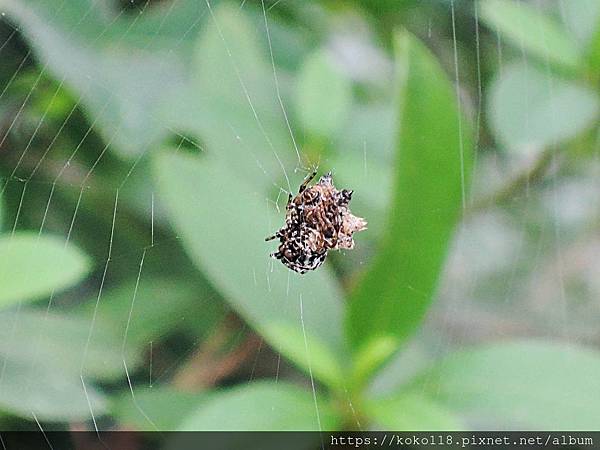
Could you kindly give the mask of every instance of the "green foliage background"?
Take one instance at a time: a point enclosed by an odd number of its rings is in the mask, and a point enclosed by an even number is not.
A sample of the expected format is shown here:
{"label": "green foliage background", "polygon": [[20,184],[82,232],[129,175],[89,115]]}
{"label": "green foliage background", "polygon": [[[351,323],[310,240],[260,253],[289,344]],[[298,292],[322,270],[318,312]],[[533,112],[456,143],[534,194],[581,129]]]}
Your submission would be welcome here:
{"label": "green foliage background", "polygon": [[[124,3],[83,0],[0,0],[0,224],[0,430],[36,428],[35,418],[48,430],[72,427],[163,430],[510,429],[597,429],[600,405],[598,330],[600,288],[597,281],[599,178],[600,5],[593,0],[549,1],[360,1],[332,2],[155,0]],[[353,211],[369,221],[369,231],[358,234],[356,250],[330,256],[324,268],[300,277],[267,258],[274,245],[263,240],[281,225],[287,190],[295,192],[310,166],[333,171],[336,185],[354,189]]]}

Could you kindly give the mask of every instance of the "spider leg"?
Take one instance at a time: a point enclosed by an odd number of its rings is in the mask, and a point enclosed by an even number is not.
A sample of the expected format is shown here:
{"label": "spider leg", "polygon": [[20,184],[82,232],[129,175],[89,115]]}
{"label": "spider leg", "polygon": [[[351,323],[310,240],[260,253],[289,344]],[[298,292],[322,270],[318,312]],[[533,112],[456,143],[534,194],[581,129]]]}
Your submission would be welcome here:
{"label": "spider leg", "polygon": [[288,198],[286,206],[286,209],[289,209],[289,207],[292,201],[293,197],[291,193],[288,193]]}
{"label": "spider leg", "polygon": [[301,185],[299,189],[299,193],[301,193],[306,189],[308,185],[315,177],[317,173],[317,171],[315,170],[308,176],[307,176]]}
{"label": "spider leg", "polygon": [[265,241],[270,241],[272,240],[281,238],[282,235],[281,230],[279,230],[273,235],[266,238],[265,237]]}

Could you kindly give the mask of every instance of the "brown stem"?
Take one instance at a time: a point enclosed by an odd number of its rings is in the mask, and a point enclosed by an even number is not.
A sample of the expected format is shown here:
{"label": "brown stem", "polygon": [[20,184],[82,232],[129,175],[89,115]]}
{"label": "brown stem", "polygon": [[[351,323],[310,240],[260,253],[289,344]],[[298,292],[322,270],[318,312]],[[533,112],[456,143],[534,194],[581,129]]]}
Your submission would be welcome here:
{"label": "brown stem", "polygon": [[472,215],[495,205],[503,204],[513,199],[518,192],[526,188],[532,183],[541,179],[546,173],[553,160],[556,150],[555,148],[551,147],[542,152],[533,165],[529,167],[524,171],[518,174],[504,186],[494,193],[487,197],[474,202],[472,206],[468,208],[467,215]]}
{"label": "brown stem", "polygon": [[261,341],[259,337],[253,333],[249,334],[244,341],[231,351],[223,355],[221,353],[235,331],[230,319],[226,318],[209,339],[197,350],[177,373],[172,382],[174,386],[183,390],[194,390],[202,389],[216,385],[219,381],[233,373],[257,351]]}

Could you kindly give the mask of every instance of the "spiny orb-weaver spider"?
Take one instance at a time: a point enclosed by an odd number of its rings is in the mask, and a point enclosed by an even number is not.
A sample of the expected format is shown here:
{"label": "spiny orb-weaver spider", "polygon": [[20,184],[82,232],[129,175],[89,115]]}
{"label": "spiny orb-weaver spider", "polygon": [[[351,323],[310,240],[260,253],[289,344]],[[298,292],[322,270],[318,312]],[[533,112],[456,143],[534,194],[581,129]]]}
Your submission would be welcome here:
{"label": "spiny orb-weaver spider", "polygon": [[304,181],[299,188],[298,194],[293,198],[290,192],[288,199],[284,226],[273,235],[264,239],[268,241],[279,238],[280,243],[277,251],[269,256],[280,260],[288,268],[301,274],[314,270],[323,264],[329,250],[350,249],[354,248],[353,233],[367,229],[367,222],[362,218],[355,216],[350,212],[349,205],[353,191],[344,189],[338,191],[333,184],[331,172],[322,176],[316,184],[308,186],[317,174],[315,170]]}

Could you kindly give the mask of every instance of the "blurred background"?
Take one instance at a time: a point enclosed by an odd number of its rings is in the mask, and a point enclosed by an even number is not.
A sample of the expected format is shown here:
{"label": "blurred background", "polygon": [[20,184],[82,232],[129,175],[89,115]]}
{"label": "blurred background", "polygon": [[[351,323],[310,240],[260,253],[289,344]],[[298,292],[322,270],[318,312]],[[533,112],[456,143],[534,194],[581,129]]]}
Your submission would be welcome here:
{"label": "blurred background", "polygon": [[[301,2],[290,0],[0,0],[0,430],[94,430],[597,429],[600,362],[599,105],[600,75],[600,3],[595,0],[362,0]],[[263,240],[283,225],[287,197],[313,168],[332,172],[336,186],[355,190],[351,210],[368,221],[370,229],[357,235],[355,250],[331,253],[322,269],[300,277],[268,257],[277,245]]]}

